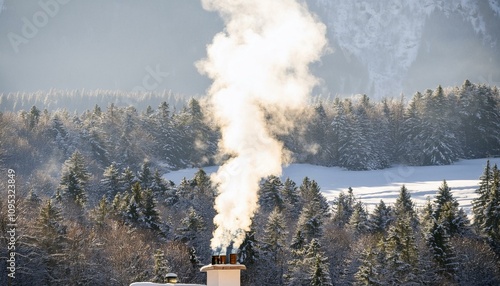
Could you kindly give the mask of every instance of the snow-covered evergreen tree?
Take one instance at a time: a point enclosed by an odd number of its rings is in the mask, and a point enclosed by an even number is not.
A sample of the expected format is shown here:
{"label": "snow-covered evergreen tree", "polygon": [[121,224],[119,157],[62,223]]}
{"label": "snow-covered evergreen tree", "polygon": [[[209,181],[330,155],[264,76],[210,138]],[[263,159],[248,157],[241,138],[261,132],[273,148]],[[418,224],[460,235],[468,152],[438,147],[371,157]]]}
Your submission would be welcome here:
{"label": "snow-covered evergreen tree", "polygon": [[389,226],[394,218],[393,212],[391,207],[389,207],[385,204],[383,200],[380,200],[380,203],[376,205],[374,210],[369,215],[368,221],[370,232],[383,235],[387,232]]}
{"label": "snow-covered evergreen tree", "polygon": [[418,262],[418,254],[412,223],[412,217],[408,214],[399,214],[396,219],[389,229],[387,237],[385,241],[386,245],[388,268],[389,266],[390,277],[388,277],[389,284],[394,285],[414,285],[419,283],[419,274],[417,266]]}
{"label": "snow-covered evergreen tree", "polygon": [[450,242],[450,237],[447,232],[444,226],[436,222],[434,223],[429,231],[426,235],[426,240],[432,252],[433,258],[437,265],[436,272],[447,279],[454,280],[455,274],[457,270],[457,258],[455,254],[454,250]]}
{"label": "snow-covered evergreen tree", "polygon": [[162,283],[167,282],[166,280],[166,276],[169,271],[169,267],[166,260],[164,251],[160,249],[157,249],[153,255],[154,259],[153,278],[153,282],[158,283]]}
{"label": "snow-covered evergreen tree", "polygon": [[87,193],[86,189],[87,183],[90,178],[90,173],[87,171],[86,164],[82,155],[79,151],[75,151],[69,159],[65,161],[62,169],[62,173],[58,189],[62,192],[62,196],[66,199],[66,202],[73,204],[80,207],[83,207],[87,200]]}
{"label": "snow-covered evergreen tree", "polygon": [[349,221],[349,228],[357,235],[367,233],[370,229],[370,225],[368,219],[368,213],[365,208],[362,202],[361,201],[357,201],[354,205],[354,209]]}
{"label": "snow-covered evergreen tree", "polygon": [[270,176],[262,183],[259,193],[259,204],[262,209],[266,212],[270,213],[273,209],[278,208],[281,212],[284,207],[284,203],[283,199],[281,195],[283,184],[278,176]]}
{"label": "snow-covered evergreen tree", "polygon": [[484,214],[485,207],[489,199],[490,195],[491,187],[493,179],[493,173],[490,166],[490,162],[488,159],[482,175],[480,177],[479,188],[475,192],[478,196],[472,200],[472,207],[474,218],[474,225],[478,231],[481,231],[481,227],[485,220],[485,212]]}
{"label": "snow-covered evergreen tree", "polygon": [[500,170],[498,170],[497,165],[494,165],[492,169],[493,176],[487,201],[484,207],[484,220],[481,225],[480,228],[485,235],[491,240],[497,252],[500,252]]}
{"label": "snow-covered evergreen tree", "polygon": [[102,190],[106,192],[106,196],[110,199],[114,198],[114,197],[121,189],[120,178],[120,174],[115,162],[114,161],[111,165],[106,168],[103,174],[103,179],[101,179],[101,186]]}
{"label": "snow-covered evergreen tree", "polygon": [[140,170],[138,173],[137,177],[142,189],[148,189],[152,186],[154,177],[153,178],[153,173],[151,169],[151,164],[149,161],[145,161],[142,165]]}
{"label": "snow-covered evergreen tree", "polygon": [[153,192],[149,189],[148,189],[142,193],[143,200],[142,219],[146,227],[147,228],[161,233],[161,224],[160,215],[156,207],[156,203]]}
{"label": "snow-covered evergreen tree", "polygon": [[339,195],[333,202],[333,215],[332,219],[335,224],[342,227],[348,223],[352,214],[354,210],[355,199],[353,193],[353,189],[349,187],[347,195],[341,191]]}
{"label": "snow-covered evergreen tree", "polygon": [[412,226],[416,226],[417,222],[417,218],[416,215],[414,202],[412,201],[410,192],[409,191],[406,187],[405,185],[402,185],[397,199],[394,205],[394,208],[395,216],[398,217],[405,215],[409,216],[411,218],[412,222]]}
{"label": "snow-covered evergreen tree", "polygon": [[263,236],[261,240],[261,259],[259,264],[261,276],[264,279],[260,282],[267,285],[273,284],[276,285],[284,285],[283,276],[286,268],[287,256],[287,248],[286,241],[288,232],[284,216],[278,208],[276,208],[270,213],[265,227]]}
{"label": "snow-covered evergreen tree", "polygon": [[434,203],[435,207],[433,212],[433,216],[436,221],[444,228],[448,235],[453,235],[463,233],[465,232],[468,226],[469,222],[466,216],[463,211],[460,211],[458,202],[453,196],[451,192],[451,188],[447,184],[445,179],[442,184],[438,189],[438,192]]}

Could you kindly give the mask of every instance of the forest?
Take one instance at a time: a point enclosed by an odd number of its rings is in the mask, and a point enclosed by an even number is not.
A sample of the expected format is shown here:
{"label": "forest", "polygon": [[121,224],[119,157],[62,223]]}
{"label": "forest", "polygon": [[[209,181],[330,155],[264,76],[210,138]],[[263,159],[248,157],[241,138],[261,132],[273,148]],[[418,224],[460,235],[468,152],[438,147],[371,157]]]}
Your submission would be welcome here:
{"label": "forest", "polygon": [[[209,246],[215,212],[212,206],[218,191],[202,167],[221,163],[228,158],[218,154],[217,143],[220,135],[203,100],[191,98],[182,108],[171,108],[166,101],[160,101],[157,107],[147,106],[143,109],[111,103],[105,108],[98,105],[79,113],[61,109],[51,110],[34,106],[14,112],[0,112],[0,168],[5,177],[0,182],[3,191],[16,179],[16,278],[11,281],[16,285],[126,285],[136,281],[163,281],[167,272],[176,272],[183,283],[205,283],[205,274],[198,272],[201,265],[208,264],[212,254]],[[333,201],[327,201],[315,181],[308,178],[298,182],[272,176],[262,179],[258,211],[254,216],[252,229],[239,249],[239,261],[248,267],[242,274],[243,285],[500,285],[500,171],[486,161],[471,215],[467,217],[444,180],[425,207],[417,208],[411,199],[411,192],[403,186],[395,204],[387,205],[381,200],[374,210],[368,211],[352,189],[345,190]],[[341,167],[351,170],[367,170],[384,168],[396,164],[419,165],[442,165],[468,158],[484,158],[500,154],[500,96],[497,88],[465,81],[461,87],[441,88],[417,93],[407,102],[402,98],[373,102],[365,95],[321,101],[305,107],[288,134],[276,134],[289,151],[294,162]],[[0,248],[1,286],[8,283],[6,259],[9,255],[9,203],[5,194],[0,199]],[[188,167],[200,168],[194,177],[177,182],[167,181],[163,176],[164,172]]]}

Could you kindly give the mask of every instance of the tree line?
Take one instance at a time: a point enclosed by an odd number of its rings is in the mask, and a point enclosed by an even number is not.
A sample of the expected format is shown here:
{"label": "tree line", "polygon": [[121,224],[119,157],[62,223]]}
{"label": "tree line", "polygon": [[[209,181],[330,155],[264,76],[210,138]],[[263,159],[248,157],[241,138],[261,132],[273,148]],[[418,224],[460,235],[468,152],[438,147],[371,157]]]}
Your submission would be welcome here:
{"label": "tree line", "polygon": [[[294,162],[341,167],[351,170],[368,170],[385,168],[394,164],[419,165],[441,165],[450,164],[460,159],[483,158],[500,155],[500,97],[497,87],[477,85],[466,80],[462,86],[444,89],[440,86],[435,89],[416,93],[407,104],[404,99],[384,99],[374,103],[365,95],[349,98],[328,99],[304,107],[303,111],[293,116],[294,126],[287,135],[275,134],[290,152]],[[0,160],[29,174],[38,169],[53,169],[56,174],[63,161],[77,149],[87,157],[92,171],[103,170],[113,161],[119,166],[129,166],[135,170],[145,158],[165,170],[221,164],[226,157],[219,157],[217,144],[220,133],[203,101],[191,97],[180,109],[173,108],[164,100],[155,109],[149,105],[141,110],[133,106],[121,107],[111,103],[104,109],[98,105],[81,113],[70,113],[67,109],[41,110],[35,106],[16,112],[6,111],[0,114]],[[271,113],[268,120],[274,120]]]}
{"label": "tree line", "polygon": [[[239,261],[248,267],[242,274],[242,285],[497,285],[500,281],[500,171],[488,161],[486,165],[473,201],[472,223],[459,205],[446,181],[437,187],[435,196],[419,209],[413,203],[410,191],[403,185],[394,204],[388,205],[383,200],[371,211],[357,198],[352,188],[342,192],[331,202],[327,201],[316,182],[306,177],[299,185],[294,181],[273,176],[262,179],[259,192],[259,207],[254,217],[252,226],[239,250]],[[86,157],[76,150],[64,163],[58,183],[51,196],[38,195],[34,186],[25,196],[19,196],[16,207],[19,218],[16,243],[17,267],[15,285],[127,285],[134,281],[164,282],[167,272],[176,272],[182,282],[205,283],[205,277],[199,270],[202,265],[211,263],[210,239],[213,230],[214,202],[217,192],[208,175],[201,169],[190,179],[185,178],[176,184],[164,178],[145,161],[136,173],[112,163],[105,169],[99,182],[91,183]],[[0,257],[7,258],[7,238],[8,210],[5,198],[0,198]],[[101,197],[94,205],[88,200],[92,193]],[[0,275],[0,284],[7,285],[7,275]],[[0,265],[6,274],[6,259],[2,259]]]}

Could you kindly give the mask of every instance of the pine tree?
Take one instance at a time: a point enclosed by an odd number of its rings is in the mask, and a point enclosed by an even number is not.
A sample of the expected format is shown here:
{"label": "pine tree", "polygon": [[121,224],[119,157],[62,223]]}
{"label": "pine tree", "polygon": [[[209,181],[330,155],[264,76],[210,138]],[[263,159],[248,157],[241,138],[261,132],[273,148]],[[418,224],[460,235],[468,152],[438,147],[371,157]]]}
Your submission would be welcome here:
{"label": "pine tree", "polygon": [[413,220],[412,224],[414,224],[416,219],[416,216],[414,208],[414,204],[411,198],[410,192],[408,190],[405,185],[402,185],[400,189],[399,195],[395,202],[394,209],[396,217],[407,215]]}
{"label": "pine tree", "polygon": [[278,208],[281,212],[283,210],[284,206],[283,198],[281,196],[281,191],[283,187],[283,184],[279,178],[275,176],[269,176],[264,182],[260,188],[259,203],[262,208],[267,212],[271,212],[274,208]]}
{"label": "pine tree", "polygon": [[153,282],[158,283],[163,283],[167,282],[166,279],[166,274],[168,273],[169,269],[167,262],[165,258],[165,254],[163,250],[159,249],[157,249],[154,254]]}
{"label": "pine tree", "polygon": [[339,226],[342,227],[348,223],[352,214],[354,210],[355,199],[354,197],[352,188],[349,187],[347,195],[342,192],[340,192],[339,196],[333,202],[333,222]]}
{"label": "pine tree", "polygon": [[336,98],[333,104],[334,113],[333,118],[331,123],[332,133],[332,139],[330,143],[330,148],[334,165],[340,165],[340,161],[343,148],[347,143],[350,139],[349,125],[348,114],[350,111],[349,105],[351,104],[349,99],[347,99],[343,102],[338,98]]}
{"label": "pine tree", "polygon": [[145,161],[142,165],[141,169],[139,172],[137,177],[141,185],[141,189],[146,189],[150,188],[153,183],[153,174],[150,168],[150,164],[152,164],[148,161]]}
{"label": "pine tree", "polygon": [[35,128],[38,125],[41,113],[39,109],[35,106],[32,106],[28,115],[28,129],[31,130]]}
{"label": "pine tree", "polygon": [[364,207],[362,202],[358,201],[354,206],[354,210],[350,218],[349,223],[349,227],[353,230],[356,235],[361,234],[367,233],[370,229],[370,227],[368,221],[368,214]]}
{"label": "pine tree", "polygon": [[308,133],[306,136],[314,143],[318,145],[318,149],[315,153],[311,159],[312,163],[321,165],[326,166],[332,166],[334,158],[330,149],[330,143],[332,135],[332,130],[330,126],[330,121],[322,104],[321,103],[314,108],[314,113],[309,123]]}
{"label": "pine tree", "polygon": [[459,117],[462,131],[462,145],[464,146],[466,158],[482,158],[487,157],[492,154],[498,154],[500,144],[499,140],[500,126],[500,111],[497,107],[499,102],[498,92],[496,94],[494,88],[482,85],[474,85],[467,79],[458,91],[460,103]]}
{"label": "pine tree", "polygon": [[372,248],[368,248],[363,250],[361,261],[361,264],[358,270],[354,276],[356,280],[356,285],[361,285],[365,286],[372,285],[383,285],[378,278],[379,275],[376,262],[376,256]]}
{"label": "pine tree", "polygon": [[386,245],[387,257],[391,276],[389,280],[392,285],[406,285],[410,283],[418,284],[418,271],[417,267],[418,261],[418,254],[412,225],[412,220],[409,214],[402,214],[397,216],[396,220],[390,227],[386,240]]}
{"label": "pine tree", "polygon": [[313,259],[310,271],[311,272],[310,277],[311,282],[310,283],[311,286],[333,286],[333,285],[329,271],[329,266],[328,259],[320,254],[316,254]]}
{"label": "pine tree", "polygon": [[300,196],[297,188],[296,183],[289,178],[287,178],[284,183],[280,193],[282,198],[285,205],[285,209],[286,209],[291,219],[295,219],[298,218],[302,205],[300,203]]}
{"label": "pine tree", "polygon": [[277,207],[270,214],[266,225],[264,231],[264,235],[262,239],[263,247],[262,245],[263,250],[270,254],[271,258],[274,263],[282,263],[285,257],[283,256],[286,248],[287,228],[285,224],[285,220],[283,215]]}
{"label": "pine tree", "polygon": [[445,228],[440,224],[435,222],[426,236],[427,242],[431,249],[432,255],[433,253],[433,258],[437,265],[437,272],[445,278],[453,280],[455,276],[455,272],[457,271],[457,259],[453,248],[450,242],[450,238]]}
{"label": "pine tree", "polygon": [[492,183],[493,175],[490,165],[490,161],[488,159],[485,168],[480,178],[479,187],[475,192],[478,196],[472,201],[473,212],[474,218],[474,225],[477,230],[481,231],[480,227],[484,224],[485,218],[484,210],[489,198]]}
{"label": "pine tree", "polygon": [[103,174],[103,178],[101,182],[102,189],[106,191],[106,195],[108,199],[112,199],[120,190],[121,185],[120,182],[120,175],[115,162],[114,161],[111,165],[106,168]]}
{"label": "pine tree", "polygon": [[57,245],[53,243],[56,241],[61,241],[62,237],[65,233],[65,228],[62,224],[62,219],[61,210],[56,206],[55,206],[51,200],[47,200],[42,206],[40,210],[38,218],[36,220],[36,225],[39,232],[41,245],[48,249],[50,253],[50,251],[56,251]]}
{"label": "pine tree", "polygon": [[413,97],[406,110],[404,116],[403,130],[403,135],[406,139],[403,146],[403,152],[405,161],[411,165],[423,165],[425,160],[424,155],[422,151],[424,138],[422,136],[423,130],[427,128],[426,123],[423,118],[424,103],[423,96],[419,91]]}
{"label": "pine tree", "polygon": [[196,192],[203,195],[209,195],[209,196],[213,195],[211,186],[212,186],[210,178],[203,169],[200,168],[195,174],[193,180],[193,185],[195,189]]}
{"label": "pine tree", "polygon": [[107,200],[106,196],[103,196],[96,207],[92,212],[92,216],[93,216],[98,225],[104,225],[105,221],[105,220],[111,211],[111,208],[108,203]]}
{"label": "pine tree", "polygon": [[287,248],[286,244],[287,234],[287,229],[284,217],[278,208],[275,208],[270,214],[266,224],[261,242],[261,258],[262,264],[259,264],[261,269],[259,272],[262,273],[263,280],[260,282],[266,285],[284,285],[283,277],[285,269],[285,264],[287,260],[286,252]]}
{"label": "pine tree", "polygon": [[40,281],[41,284],[48,285],[54,285],[60,283],[66,284],[64,273],[68,266],[66,261],[68,240],[67,237],[67,230],[65,225],[63,225],[61,211],[50,199],[43,203],[35,223],[36,231],[35,230],[34,244],[38,246],[39,254],[35,256],[35,260],[40,260],[38,267],[44,268],[38,270],[43,272],[43,276],[44,281]]}
{"label": "pine tree", "polygon": [[80,152],[75,151],[71,157],[67,160],[65,162],[63,166],[61,180],[58,189],[62,191],[62,195],[67,201],[67,202],[75,204],[76,206],[83,207],[87,200],[86,185],[90,177],[90,175],[85,166],[85,162]]}
{"label": "pine tree", "polygon": [[206,224],[203,217],[198,214],[194,208],[190,207],[188,211],[186,216],[182,219],[181,224],[178,230],[180,237],[181,241],[186,242],[193,246],[198,246],[196,239],[200,233],[206,229]]}
{"label": "pine tree", "polygon": [[161,226],[160,217],[158,210],[156,208],[156,204],[153,193],[150,189],[148,189],[143,193],[142,198],[143,196],[143,202],[144,206],[142,210],[142,214],[144,222],[147,228],[151,229],[155,231],[161,231],[160,226]]}
{"label": "pine tree", "polygon": [[303,205],[315,204],[318,209],[318,212],[324,215],[327,215],[329,211],[329,205],[326,199],[321,192],[320,188],[317,182],[313,180],[311,180],[307,177],[305,177],[302,183],[299,188],[300,193]]}
{"label": "pine tree", "polygon": [[423,145],[422,144],[423,162],[424,165],[445,165],[450,164],[458,159],[462,155],[462,150],[458,143],[458,139],[455,133],[456,116],[450,110],[450,104],[444,94],[443,88],[439,85],[434,92],[428,90],[424,98],[425,102],[425,109],[424,117],[426,124],[422,130],[421,136]]}
{"label": "pine tree", "polygon": [[289,262],[289,270],[286,276],[286,285],[324,285],[328,286],[333,285],[332,282],[329,267],[328,259],[321,249],[321,245],[317,239],[312,239],[303,249],[295,251],[297,252],[294,259]]}
{"label": "pine tree", "polygon": [[464,232],[469,222],[468,221],[464,214],[460,212],[459,205],[457,201],[453,196],[451,192],[451,188],[449,188],[445,179],[442,184],[438,189],[438,193],[435,200],[435,208],[433,214],[434,219],[443,226],[448,235],[450,236]]}
{"label": "pine tree", "polygon": [[131,191],[132,187],[137,180],[134,174],[128,166],[122,173],[120,177],[120,184],[122,187],[122,192],[127,192]]}
{"label": "pine tree", "polygon": [[132,192],[130,195],[130,200],[127,207],[126,212],[126,218],[131,222],[138,222],[141,217],[141,213],[143,209],[143,201],[142,190],[140,185],[137,181],[132,187]]}
{"label": "pine tree", "polygon": [[315,181],[310,181],[306,177],[300,188],[302,198],[305,202],[301,211],[297,224],[296,233],[301,232],[307,243],[314,238],[318,238],[322,235],[324,220],[328,215],[328,204],[324,196],[320,193],[320,189]]}
{"label": "pine tree", "polygon": [[430,197],[427,197],[427,200],[425,205],[421,212],[420,216],[421,228],[424,233],[426,233],[430,232],[436,220],[435,219],[433,215],[433,206]]}
{"label": "pine tree", "polygon": [[387,207],[383,200],[380,200],[380,203],[376,205],[375,209],[373,211],[369,216],[368,225],[369,223],[369,228],[372,233],[380,234],[384,235],[386,232],[393,219],[392,210],[390,207]]}
{"label": "pine tree", "polygon": [[484,213],[485,217],[483,222],[480,227],[483,233],[492,241],[495,248],[497,252],[500,251],[500,170],[498,170],[496,163],[492,169],[493,176],[489,194],[488,199],[484,207]]}
{"label": "pine tree", "polygon": [[155,196],[166,194],[166,193],[169,188],[169,186],[167,182],[163,179],[158,170],[155,170],[153,177],[153,182],[150,188]]}

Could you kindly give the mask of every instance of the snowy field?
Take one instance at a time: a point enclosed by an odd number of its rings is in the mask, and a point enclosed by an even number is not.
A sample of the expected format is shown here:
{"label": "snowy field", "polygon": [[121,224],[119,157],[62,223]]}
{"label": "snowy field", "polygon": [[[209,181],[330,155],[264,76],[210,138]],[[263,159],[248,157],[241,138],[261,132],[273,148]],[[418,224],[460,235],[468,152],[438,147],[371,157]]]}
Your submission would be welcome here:
{"label": "snowy field", "polygon": [[[471,201],[475,196],[475,191],[478,187],[479,178],[483,172],[487,159],[477,159],[473,160],[462,160],[452,165],[444,166],[427,166],[423,167],[403,166],[397,166],[383,170],[361,171],[349,171],[336,167],[325,167],[306,164],[293,164],[283,169],[283,181],[288,177],[300,185],[305,176],[318,182],[324,195],[329,200],[333,200],[342,191],[347,192],[348,187],[352,187],[356,197],[360,199],[371,209],[382,199],[386,203],[392,203],[396,200],[400,187],[404,184],[411,193],[413,201],[420,207],[426,202],[427,197],[434,197],[443,180],[446,180],[451,189],[454,196],[469,214],[471,206]],[[165,178],[178,184],[183,177],[192,178],[197,169],[185,169],[164,174]],[[208,174],[217,172],[217,166],[203,168]],[[500,165],[500,158],[490,158],[491,167],[495,164]]]}

